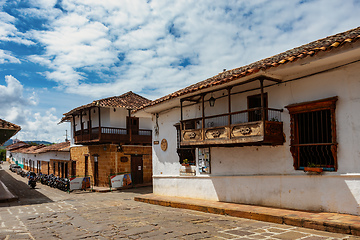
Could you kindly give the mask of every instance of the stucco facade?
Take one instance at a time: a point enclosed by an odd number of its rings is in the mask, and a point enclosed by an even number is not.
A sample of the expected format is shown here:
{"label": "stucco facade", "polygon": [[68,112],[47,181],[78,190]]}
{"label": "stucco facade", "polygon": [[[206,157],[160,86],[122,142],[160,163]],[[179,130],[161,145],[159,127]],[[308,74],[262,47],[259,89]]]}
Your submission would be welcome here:
{"label": "stucco facade", "polygon": [[[195,149],[196,165],[191,167],[195,172],[194,176],[182,176],[180,172],[182,167],[177,152],[177,132],[174,126],[179,123],[181,116],[185,119],[202,117],[202,110],[201,103],[188,104],[180,109],[180,97],[170,99],[156,105],[144,108],[147,113],[153,113],[153,128],[159,128],[159,135],[153,135],[153,142],[159,143],[165,138],[169,147],[164,151],[159,144],[153,145],[153,179],[154,193],[160,195],[183,197],[268,206],[283,208],[347,213],[360,215],[360,150],[358,146],[360,139],[360,115],[358,111],[360,104],[359,96],[360,90],[360,50],[358,43],[353,45],[322,54],[261,72],[266,75],[279,77],[279,83],[266,85],[263,89],[268,98],[268,106],[272,108],[283,109],[281,116],[285,141],[282,145],[272,146],[210,146],[211,174],[204,174],[199,172],[198,148]],[[293,104],[324,99],[333,97],[337,97],[335,114],[337,151],[337,169],[333,171],[325,171],[321,173],[306,172],[294,169],[294,161],[290,148],[291,124],[289,111],[284,107]],[[239,93],[231,96],[231,111],[237,111],[247,108],[247,97],[261,92],[257,90],[248,90],[241,85],[235,87]],[[206,116],[225,113],[228,108],[224,91],[219,90],[210,94],[216,98],[215,107],[211,108],[206,101],[204,107],[204,112]]]}

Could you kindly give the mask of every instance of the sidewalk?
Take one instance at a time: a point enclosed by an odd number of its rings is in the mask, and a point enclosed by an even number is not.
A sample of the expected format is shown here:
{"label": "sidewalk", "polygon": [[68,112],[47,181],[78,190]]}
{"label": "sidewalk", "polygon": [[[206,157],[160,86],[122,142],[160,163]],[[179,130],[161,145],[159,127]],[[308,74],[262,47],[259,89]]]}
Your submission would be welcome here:
{"label": "sidewalk", "polygon": [[127,187],[117,188],[103,187],[93,186],[92,189],[93,192],[108,192],[122,190],[133,188],[145,187],[152,186],[152,183],[149,183],[145,184],[137,184],[133,186],[133,185]]}
{"label": "sidewalk", "polygon": [[250,219],[281,224],[285,224],[294,226],[307,228],[337,233],[350,234],[360,236],[360,216],[323,212],[310,212],[266,207],[222,202],[204,200],[184,198],[161,196],[153,194],[148,194],[136,197],[133,200],[147,203],[164,206],[177,208],[181,208],[199,211],[216,214],[228,215],[230,216]]}
{"label": "sidewalk", "polygon": [[8,189],[3,183],[0,179],[0,202],[5,202],[14,201],[18,199],[18,197],[12,194]]}
{"label": "sidewalk", "polygon": [[16,196],[10,192],[6,186],[1,180],[1,173],[2,169],[4,172],[6,167],[7,169],[9,166],[10,165],[6,162],[0,165],[0,202],[8,202],[18,200],[18,196]]}

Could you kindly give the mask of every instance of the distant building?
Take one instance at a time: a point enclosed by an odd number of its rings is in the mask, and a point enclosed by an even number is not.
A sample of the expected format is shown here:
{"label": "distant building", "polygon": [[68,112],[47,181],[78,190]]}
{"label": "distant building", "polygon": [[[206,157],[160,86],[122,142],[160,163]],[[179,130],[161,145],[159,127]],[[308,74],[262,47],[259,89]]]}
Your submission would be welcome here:
{"label": "distant building", "polygon": [[0,119],[0,146],[1,146],[8,140],[18,132],[21,130],[21,127],[12,123],[8,122],[4,120]]}
{"label": "distant building", "polygon": [[111,177],[123,174],[131,174],[133,184],[152,184],[151,144],[152,135],[151,126],[151,118],[147,117],[135,117],[131,111],[151,101],[133,92],[128,92],[123,95],[97,100],[89,104],[78,107],[65,114],[61,122],[71,122],[71,147],[70,151],[72,164],[71,169],[71,175],[81,177],[90,177],[94,186],[109,186]]}
{"label": "distant building", "polygon": [[54,144],[48,146],[42,145],[37,145],[33,146],[22,142],[17,142],[17,143],[10,145],[6,147],[7,153],[7,159],[11,162],[16,164],[20,166],[24,169],[38,173],[50,174],[54,174],[56,176],[69,178],[70,174],[70,142],[65,142]]}
{"label": "distant building", "polygon": [[158,99],[137,110],[136,114],[151,114],[154,128],[157,134],[153,134],[153,181],[154,193],[160,195],[182,197],[296,209],[360,214],[360,112],[360,27],[346,32],[327,37],[242,67],[222,72],[215,76]]}

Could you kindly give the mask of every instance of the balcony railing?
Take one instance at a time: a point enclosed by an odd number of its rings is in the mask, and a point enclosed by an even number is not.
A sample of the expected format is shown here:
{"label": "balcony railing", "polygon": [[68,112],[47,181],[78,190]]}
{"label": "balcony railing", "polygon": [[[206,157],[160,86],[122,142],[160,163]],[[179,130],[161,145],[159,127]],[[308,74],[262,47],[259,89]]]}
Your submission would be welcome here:
{"label": "balcony railing", "polygon": [[[261,107],[235,112],[185,120],[181,121],[182,126],[181,137],[181,145],[184,146],[220,145],[227,144],[253,144],[257,143],[262,144],[270,144],[274,145],[283,143],[283,128],[281,120],[281,114],[282,110],[270,108],[266,108],[263,112]],[[262,120],[262,111],[265,115],[264,120]]]}
{"label": "balcony railing", "polygon": [[80,144],[103,143],[110,143],[143,144],[151,144],[152,134],[152,130],[145,130],[141,129],[135,130],[131,130],[124,128],[100,127],[95,127],[95,128],[79,130],[75,132],[75,143]]}

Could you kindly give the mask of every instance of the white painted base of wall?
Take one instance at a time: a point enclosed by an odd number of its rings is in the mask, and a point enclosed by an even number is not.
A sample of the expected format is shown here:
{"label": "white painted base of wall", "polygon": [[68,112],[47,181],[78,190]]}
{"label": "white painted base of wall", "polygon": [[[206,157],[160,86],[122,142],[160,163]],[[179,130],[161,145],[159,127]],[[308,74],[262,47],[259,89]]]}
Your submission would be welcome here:
{"label": "white painted base of wall", "polygon": [[342,175],[331,176],[321,175],[270,175],[248,176],[201,176],[191,177],[169,176],[153,176],[153,180],[154,194],[167,196],[182,197],[247,204],[294,209],[345,213],[357,215],[360,215],[360,175],[354,174],[346,174]]}

